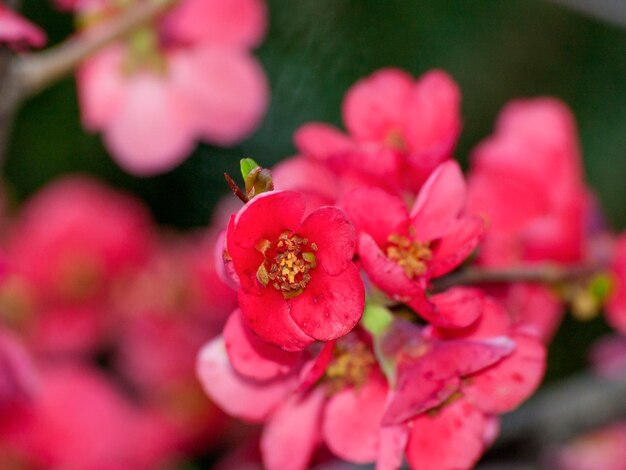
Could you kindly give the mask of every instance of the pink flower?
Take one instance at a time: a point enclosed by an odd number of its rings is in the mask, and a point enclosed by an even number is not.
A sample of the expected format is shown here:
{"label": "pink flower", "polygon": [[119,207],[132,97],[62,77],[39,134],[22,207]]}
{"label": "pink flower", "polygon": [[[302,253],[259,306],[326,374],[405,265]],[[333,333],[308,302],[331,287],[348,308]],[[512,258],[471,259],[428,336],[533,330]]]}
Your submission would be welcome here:
{"label": "pink flower", "polygon": [[[584,183],[574,119],[570,111],[563,103],[551,98],[515,101],[504,108],[499,118],[494,135],[483,141],[474,151],[468,183],[468,206],[471,211],[482,214],[487,220],[489,229],[479,252],[478,262],[483,265],[504,267],[530,262],[552,261],[562,263],[578,263],[587,257],[589,215],[592,207],[592,199]],[[512,286],[510,291],[499,294],[521,322],[532,326],[546,342],[551,338],[563,315],[563,307],[553,293],[540,286]]]}
{"label": "pink flower", "polygon": [[355,332],[338,340],[327,343],[317,357],[312,358],[309,351],[289,352],[263,342],[247,328],[239,312],[235,312],[229,321],[223,337],[206,345],[198,357],[198,374],[208,394],[229,413],[249,421],[266,422],[260,444],[265,468],[272,470],[306,470],[320,440],[324,441],[333,453],[343,459],[358,463],[372,462],[377,457],[380,439],[380,424],[388,390],[384,377],[376,366],[373,352],[365,339]]}
{"label": "pink flower", "polygon": [[550,465],[557,470],[626,470],[626,423],[618,422],[598,430],[582,435],[562,446],[551,455]]}
{"label": "pink flower", "polygon": [[427,319],[434,322],[448,322],[448,326],[465,326],[475,320],[468,309],[466,318],[453,318],[445,314],[452,311],[445,304],[475,297],[460,287],[453,292],[431,297],[430,301],[425,298],[425,291],[431,279],[447,274],[462,263],[477,246],[482,237],[484,228],[481,219],[467,214],[464,210],[465,202],[465,185],[459,165],[451,161],[443,164],[433,173],[422,188],[410,214],[400,199],[376,188],[360,188],[349,193],[339,202],[358,231],[358,252],[362,267],[376,286],[395,299],[409,301],[414,308]]}
{"label": "pink flower", "polygon": [[497,123],[495,134],[481,143],[474,152],[469,180],[468,205],[473,212],[485,214],[489,222],[489,230],[480,253],[481,263],[491,266],[502,266],[514,264],[522,260],[531,261],[550,260],[567,263],[580,261],[585,253],[586,216],[589,200],[588,192],[584,185],[574,119],[565,105],[554,99],[540,98],[531,100],[513,102],[504,109]]}
{"label": "pink flower", "polygon": [[28,468],[69,468],[79,470],[148,470],[172,457],[168,433],[158,420],[133,405],[100,373],[82,366],[67,366],[42,367],[41,382],[41,392],[31,406],[13,410],[10,416],[5,415],[0,427],[0,433],[4,447],[12,451],[13,455],[22,456],[24,465]]}
{"label": "pink flower", "polygon": [[132,36],[127,43],[121,43],[107,49],[85,62],[77,76],[83,123],[88,130],[103,132],[105,143],[121,166],[135,174],[146,175],[167,171],[182,162],[193,149],[197,139],[223,146],[233,145],[251,133],[258,123],[266,107],[268,93],[265,77],[259,65],[248,50],[258,44],[265,29],[265,11],[261,0],[185,0],[165,17],[159,25],[149,25]]}
{"label": "pink flower", "polygon": [[324,160],[339,170],[348,168],[373,177],[384,187],[396,187],[416,191],[440,163],[451,157],[461,126],[459,112],[460,98],[457,86],[446,73],[436,70],[428,72],[417,81],[399,69],[382,69],[356,83],[347,93],[343,105],[343,119],[350,136],[346,136],[328,125],[314,123],[305,125],[296,133],[295,142],[301,154]]}
{"label": "pink flower", "polygon": [[46,35],[41,29],[7,7],[4,3],[0,2],[0,44],[7,44],[16,51],[20,51],[32,47],[38,48],[44,46],[46,42]]}
{"label": "pink flower", "polygon": [[30,296],[26,298],[31,304],[28,332],[29,340],[37,350],[60,351],[78,351],[93,348],[99,344],[113,319],[107,312],[111,285],[115,280],[140,266],[147,259],[152,243],[152,226],[150,218],[143,206],[129,196],[112,190],[91,179],[75,176],[59,180],[44,188],[28,201],[10,234],[8,246],[8,255],[19,281]]}
{"label": "pink flower", "polygon": [[0,414],[9,407],[33,397],[37,389],[38,381],[34,366],[28,352],[24,348],[17,338],[0,327]]}
{"label": "pink flower", "polygon": [[226,237],[227,250],[240,283],[238,297],[241,310],[248,326],[264,340],[289,350],[300,350],[316,340],[327,341],[343,336],[351,330],[361,318],[364,304],[364,289],[358,270],[352,261],[356,242],[354,228],[340,209],[329,206],[318,208],[303,219],[306,203],[303,195],[290,191],[272,191],[257,196],[244,206],[231,220]]}
{"label": "pink flower", "polygon": [[613,252],[613,257],[610,270],[613,286],[611,293],[606,304],[606,317],[611,326],[624,335],[626,332],[626,235],[622,234],[617,238]]}

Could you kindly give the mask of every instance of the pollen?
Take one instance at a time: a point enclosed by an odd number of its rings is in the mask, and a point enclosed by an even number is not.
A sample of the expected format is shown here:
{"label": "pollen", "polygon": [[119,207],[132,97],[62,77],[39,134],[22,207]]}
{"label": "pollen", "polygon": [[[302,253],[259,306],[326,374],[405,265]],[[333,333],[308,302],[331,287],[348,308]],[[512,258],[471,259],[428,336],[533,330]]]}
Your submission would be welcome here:
{"label": "pollen", "polygon": [[333,359],[327,368],[325,374],[325,378],[328,384],[327,393],[331,395],[350,386],[358,388],[366,382],[372,369],[375,365],[376,361],[371,351],[364,343],[355,341],[344,341],[343,344],[336,346],[333,355]]}
{"label": "pollen", "polygon": [[311,279],[310,271],[317,267],[315,253],[318,246],[314,243],[309,243],[308,239],[289,231],[284,231],[274,243],[264,240],[256,246],[264,255],[264,262],[259,267],[257,274],[258,281],[265,286],[270,285],[275,289],[281,292],[286,299],[292,298],[302,293]]}
{"label": "pollen", "polygon": [[423,243],[417,242],[406,236],[397,234],[393,234],[388,237],[389,245],[386,250],[387,257],[391,260],[396,262],[404,271],[408,278],[412,279],[425,273],[427,267],[426,262],[432,259],[432,252],[429,247],[429,243]]}

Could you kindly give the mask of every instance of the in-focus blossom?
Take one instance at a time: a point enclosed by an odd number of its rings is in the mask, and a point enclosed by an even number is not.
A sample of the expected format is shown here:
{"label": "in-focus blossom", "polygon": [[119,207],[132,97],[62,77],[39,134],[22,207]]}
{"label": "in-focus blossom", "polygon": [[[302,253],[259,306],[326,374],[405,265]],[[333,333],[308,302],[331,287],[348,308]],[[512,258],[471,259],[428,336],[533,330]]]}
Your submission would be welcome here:
{"label": "in-focus blossom", "polygon": [[[499,117],[494,135],[483,141],[475,150],[472,156],[468,187],[468,206],[471,211],[482,215],[488,220],[488,232],[479,252],[479,264],[491,267],[504,267],[527,263],[548,261],[569,264],[583,261],[587,255],[587,226],[591,200],[589,192],[584,183],[574,119],[569,110],[563,103],[551,98],[514,101],[504,109]],[[528,291],[520,297],[532,296],[534,301],[527,304],[528,310],[518,301],[516,305],[520,320],[534,326],[541,337],[549,341],[560,321],[563,311],[558,299],[550,292],[540,287],[519,288]],[[544,315],[537,315],[536,304],[543,305]]]}
{"label": "in-focus blossom", "polygon": [[361,318],[364,304],[364,290],[359,271],[352,261],[356,243],[354,228],[340,209],[328,206],[317,209],[304,218],[306,202],[302,194],[291,191],[270,191],[253,198],[231,220],[226,237],[226,247],[240,285],[238,293],[239,305],[248,326],[263,339],[288,350],[300,350],[317,340],[328,341],[342,336],[349,332]]}
{"label": "in-focus blossom", "polygon": [[7,7],[4,3],[0,2],[0,45],[7,44],[16,51],[20,51],[31,47],[36,48],[44,46],[46,42],[46,35],[40,28],[27,20]]}
{"label": "in-focus blossom", "polygon": [[459,166],[454,162],[445,162],[433,173],[421,190],[409,214],[402,200],[377,188],[360,188],[347,193],[340,203],[359,233],[358,252],[362,267],[376,286],[392,298],[406,301],[428,320],[451,326],[466,326],[477,318],[469,309],[463,319],[453,318],[446,313],[453,311],[449,306],[450,302],[469,301],[476,296],[460,288],[454,292],[431,297],[430,301],[426,299],[425,292],[431,280],[446,274],[460,265],[474,250],[482,238],[484,229],[482,220],[465,212],[465,183]]}
{"label": "in-focus blossom", "polygon": [[456,84],[446,73],[436,70],[426,73],[416,81],[409,74],[397,69],[382,69],[358,82],[347,92],[343,105],[343,119],[349,135],[322,123],[307,124],[298,130],[295,137],[296,146],[302,155],[319,159],[326,162],[341,173],[360,172],[378,186],[417,191],[436,167],[451,156],[461,128],[460,111],[460,94]]}
{"label": "in-focus blossom", "polygon": [[3,286],[0,296],[8,310],[3,313],[11,318],[12,314],[25,316],[14,320],[23,323],[23,332],[28,342],[37,350],[51,352],[92,350],[104,340],[111,327],[112,316],[108,314],[110,289],[114,281],[142,265],[147,260],[152,244],[152,221],[143,206],[127,195],[115,191],[85,177],[73,176],[59,180],[41,190],[27,202],[10,232],[7,253],[11,274]]}
{"label": "in-focus blossom", "polygon": [[266,108],[268,91],[265,77],[259,64],[248,51],[259,44],[265,30],[265,7],[261,0],[184,0],[158,23],[148,25],[135,31],[126,42],[116,44],[87,60],[80,69],[77,77],[83,124],[89,131],[102,131],[105,144],[122,167],[137,175],[148,175],[166,171],[181,163],[194,148],[197,139],[223,146],[233,145],[251,133],[257,125]]}

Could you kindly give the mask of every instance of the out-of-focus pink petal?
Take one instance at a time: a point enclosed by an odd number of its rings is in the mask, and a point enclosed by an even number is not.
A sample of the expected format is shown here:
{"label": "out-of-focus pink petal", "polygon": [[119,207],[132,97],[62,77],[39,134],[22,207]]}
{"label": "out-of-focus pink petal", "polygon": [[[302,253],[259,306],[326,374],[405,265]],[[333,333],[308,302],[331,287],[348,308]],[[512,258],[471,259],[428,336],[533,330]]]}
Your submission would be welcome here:
{"label": "out-of-focus pink petal", "polygon": [[328,366],[333,359],[333,354],[335,343],[334,339],[330,341],[325,342],[317,357],[303,366],[300,373],[300,383],[297,391],[300,393],[304,393],[310,389],[318,380],[322,378]]}
{"label": "out-of-focus pink petal", "polygon": [[266,27],[266,16],[265,5],[262,0],[187,0],[178,4],[176,8],[167,14],[163,22],[163,30],[167,36],[183,43],[204,43],[221,44],[246,48],[254,47],[258,45],[264,35]]}
{"label": "out-of-focus pink petal", "polygon": [[321,160],[326,160],[330,158],[344,155],[354,149],[354,143],[348,136],[333,127],[323,123],[307,123],[295,131],[294,140],[295,145],[301,154],[307,157],[312,157]]}
{"label": "out-of-focus pink petal", "polygon": [[407,460],[412,468],[423,470],[463,470],[472,468],[479,458],[484,448],[484,434],[486,423],[485,415],[467,402],[462,399],[444,407],[436,415],[422,414],[413,421],[413,426],[407,446]]}
{"label": "out-of-focus pink petal", "polygon": [[407,277],[405,272],[399,264],[389,259],[381,250],[371,236],[366,233],[361,233],[358,240],[358,251],[362,267],[376,286],[392,297],[399,299],[415,297],[420,291],[426,289],[419,282],[415,282]]}
{"label": "out-of-focus pink petal", "polygon": [[46,41],[46,36],[43,30],[10,9],[2,3],[0,3],[0,44],[7,44],[16,50],[21,50],[30,47],[41,47],[45,45]]}
{"label": "out-of-focus pink petal", "polygon": [[[238,296],[240,308],[249,328],[264,340],[280,347],[288,351],[301,351],[315,340],[304,332],[300,323],[289,314],[289,306],[281,293],[270,286],[261,289],[258,294],[250,293],[240,290]],[[313,281],[307,287],[308,290]]]}
{"label": "out-of-focus pink petal", "polygon": [[401,467],[405,450],[408,440],[410,430],[408,425],[398,425],[396,426],[385,426],[380,428],[379,447],[379,451],[377,457],[375,470],[396,470]]}
{"label": "out-of-focus pink petal", "polygon": [[267,380],[279,376],[287,374],[292,371],[299,359],[301,354],[288,352],[263,341],[258,337],[246,326],[240,310],[236,309],[230,316],[224,328],[223,334],[225,345],[232,367],[240,374],[246,377],[258,380]]}
{"label": "out-of-focus pink petal", "polygon": [[343,208],[358,233],[365,232],[376,242],[379,247],[385,247],[389,243],[388,238],[392,233],[404,234],[409,219],[406,207],[401,199],[381,189],[372,187],[362,187],[346,193],[341,199],[338,205]]}
{"label": "out-of-focus pink petal", "polygon": [[482,218],[474,216],[466,216],[460,218],[451,226],[450,231],[447,235],[443,237],[433,250],[433,259],[429,265],[429,276],[433,278],[441,276],[451,271],[460,265],[477,247],[484,236],[485,232],[485,224]]}
{"label": "out-of-focus pink petal", "polygon": [[424,242],[435,240],[449,233],[465,205],[466,186],[459,164],[453,161],[449,161],[440,165],[426,182],[422,188],[411,212],[412,226],[415,230],[417,239]]}
{"label": "out-of-focus pink petal", "polygon": [[323,423],[323,431],[324,439],[330,450],[340,458],[356,463],[367,463],[375,460],[378,453],[381,421],[384,412],[388,388],[385,380],[379,373],[373,373],[365,384],[361,387],[344,389],[331,397],[325,408]]}
{"label": "out-of-focus pink petal", "polygon": [[343,272],[336,276],[331,276],[319,270],[313,274],[303,293],[290,301],[291,316],[304,333],[320,341],[327,341],[343,336],[353,329],[362,316],[364,305],[364,288],[360,273],[354,264],[349,264]]}
{"label": "out-of-focus pink petal", "polygon": [[482,298],[483,302],[481,314],[475,322],[467,327],[462,329],[440,329],[435,332],[435,336],[448,339],[487,339],[508,334],[511,326],[511,322],[508,312],[501,304],[491,297],[483,296]]}
{"label": "out-of-focus pink petal", "polygon": [[456,83],[444,71],[434,70],[423,75],[413,88],[408,104],[408,108],[403,128],[403,132],[410,150],[411,158],[422,168],[432,170],[445,159],[449,157],[461,129],[460,110],[460,92]]}
{"label": "out-of-focus pink petal", "polygon": [[[475,322],[482,313],[484,296],[480,290],[472,288],[458,287],[454,287],[446,291],[432,296],[426,300],[424,295],[419,295],[410,304],[418,313],[435,326],[441,328],[463,328],[468,326]],[[421,299],[417,305],[415,302]],[[431,304],[433,308],[428,308]]]}
{"label": "out-of-focus pink petal", "polygon": [[343,116],[346,127],[353,136],[361,140],[371,140],[380,141],[385,140],[392,131],[401,132],[403,125],[404,110],[410,99],[413,80],[411,76],[398,69],[383,69],[357,82],[347,93],[343,105]]}
{"label": "out-of-focus pink petal", "polygon": [[[320,162],[304,157],[294,157],[280,162],[272,168],[272,177],[275,189],[280,190],[296,190],[304,193],[307,198],[307,212],[310,212],[323,205],[332,205],[335,201],[338,191],[338,181],[335,175],[324,165]],[[311,205],[312,201],[310,196],[316,197],[315,201],[317,205]]]}
{"label": "out-of-focus pink petal", "polygon": [[12,335],[0,328],[0,411],[6,406],[33,396],[37,389],[38,381],[33,364],[26,350]]}
{"label": "out-of-focus pink petal", "polygon": [[230,146],[248,136],[257,126],[267,106],[268,98],[268,87],[264,73],[255,58],[245,51],[236,49],[213,46],[203,46],[180,51],[172,56],[171,67],[178,94],[185,97],[188,103],[190,117],[194,123],[194,131],[209,142],[223,146]]}
{"label": "out-of-focus pink petal", "polygon": [[552,339],[562,321],[565,312],[565,308],[563,303],[554,292],[542,285],[530,284],[513,284],[508,290],[506,294],[502,299],[514,324],[518,327],[523,327],[526,332],[532,331],[546,344]]}
{"label": "out-of-focus pink petal", "polygon": [[325,397],[322,389],[317,389],[305,396],[293,395],[274,413],[264,429],[261,440],[261,450],[265,467],[269,470],[305,470],[320,439],[322,408]]}
{"label": "out-of-focus pink petal", "polygon": [[486,413],[499,414],[508,412],[514,409],[531,396],[538,387],[544,375],[546,366],[546,350],[544,345],[539,339],[521,334],[516,334],[512,336],[516,343],[516,349],[511,355],[485,370],[479,372],[471,377],[470,384],[464,388],[465,397]]}
{"label": "out-of-focus pink petal", "polygon": [[[241,209],[235,218],[235,232],[233,241],[245,248],[253,248],[259,240],[265,239],[272,242],[276,240],[282,231],[291,230],[296,232],[301,223],[306,204],[304,197],[299,193],[292,191],[270,191],[256,196]],[[229,247],[232,240],[228,239]]]}
{"label": "out-of-focus pink petal", "polygon": [[343,211],[333,206],[326,206],[318,209],[311,213],[303,222],[299,230],[299,234],[309,239],[309,243],[315,243],[318,249],[315,253],[316,260],[327,273],[334,276],[343,272],[352,261],[356,246],[356,235],[354,227]]}
{"label": "out-of-focus pink petal", "polygon": [[231,366],[226,351],[223,338],[216,338],[203,347],[198,356],[197,363],[197,375],[205,391],[213,401],[229,414],[253,422],[260,422],[265,420],[276,407],[280,405],[295,385],[296,376],[269,381],[258,381],[244,378],[236,373]]}
{"label": "out-of-focus pink petal", "polygon": [[615,335],[603,337],[594,343],[590,353],[590,361],[594,371],[600,376],[611,379],[621,379],[626,376],[626,338]]}
{"label": "out-of-focus pink petal", "polygon": [[87,59],[78,69],[76,81],[78,90],[78,97],[80,102],[81,118],[82,123],[85,128],[92,131],[101,130],[114,120],[119,112],[123,108],[127,92],[126,88],[127,84],[122,73],[122,69],[124,57],[124,48],[119,45],[113,45]]}
{"label": "out-of-focus pink petal", "polygon": [[621,333],[626,334],[626,234],[621,234],[618,239],[616,245],[611,268],[612,270],[612,277],[614,285],[606,306],[606,317],[608,322]]}
{"label": "out-of-focus pink petal", "polygon": [[109,122],[104,130],[105,143],[118,163],[128,171],[135,174],[144,176],[166,171],[176,166],[186,158],[195,146],[195,125],[192,119],[192,112],[187,101],[164,79],[147,74],[135,76],[126,83],[127,88],[123,103],[113,119]]}

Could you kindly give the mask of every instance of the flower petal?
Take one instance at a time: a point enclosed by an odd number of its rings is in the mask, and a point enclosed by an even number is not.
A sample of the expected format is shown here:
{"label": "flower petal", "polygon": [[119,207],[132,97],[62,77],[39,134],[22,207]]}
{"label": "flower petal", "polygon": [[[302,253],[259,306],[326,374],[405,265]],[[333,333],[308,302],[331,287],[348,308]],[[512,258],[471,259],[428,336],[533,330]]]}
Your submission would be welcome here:
{"label": "flower petal", "polygon": [[371,236],[366,233],[361,233],[359,237],[358,251],[362,267],[376,286],[392,297],[398,299],[405,299],[414,297],[426,288],[420,279],[412,280],[407,277],[402,267],[395,262],[391,260],[384,254]]}
{"label": "flower petal", "polygon": [[337,393],[330,398],[325,408],[323,423],[323,433],[325,442],[333,453],[342,459],[357,463],[365,463],[374,461],[378,453],[379,441],[379,433],[388,390],[385,380],[381,375],[375,372],[361,388],[347,388]]}
{"label": "flower petal", "polygon": [[479,372],[471,377],[470,385],[464,388],[464,393],[467,398],[485,413],[500,414],[511,411],[532,395],[538,387],[544,375],[546,366],[546,349],[543,343],[537,338],[516,333],[513,337],[516,343],[516,349],[511,355],[485,370]]}
{"label": "flower petal", "polygon": [[335,128],[323,123],[308,123],[296,130],[294,137],[294,143],[299,152],[307,157],[312,157],[316,159],[323,160],[341,156],[354,149],[354,144],[350,138]]}
{"label": "flower petal", "polygon": [[338,204],[346,213],[358,233],[365,232],[373,238],[379,247],[385,247],[388,243],[388,237],[393,233],[404,233],[409,219],[407,210],[402,200],[379,188],[364,187],[353,190],[344,195]]}
{"label": "flower petal", "polygon": [[213,401],[229,414],[248,421],[255,422],[264,421],[273,410],[283,401],[295,384],[296,376],[270,381],[257,381],[245,378],[234,371],[229,362],[223,339],[219,337],[206,344],[199,353],[197,361],[197,375],[205,391]]}
{"label": "flower petal", "polygon": [[439,277],[453,270],[466,260],[476,248],[484,237],[485,231],[485,225],[483,219],[475,216],[466,216],[458,219],[450,228],[450,232],[442,238],[433,250],[433,259],[429,265],[429,276],[432,278]]}
{"label": "flower petal", "polygon": [[299,351],[314,342],[314,338],[307,335],[289,314],[288,304],[280,292],[270,286],[265,288],[261,288],[258,294],[250,293],[240,290],[238,295],[239,305],[248,327],[262,339],[288,351]]}
{"label": "flower petal", "polygon": [[269,470],[306,470],[313,453],[320,440],[320,434],[322,411],[325,397],[322,389],[317,389],[304,397],[297,395],[292,395],[274,414],[264,429],[261,439],[261,448],[264,466]]}
{"label": "flower petal", "polygon": [[235,218],[235,234],[232,240],[246,248],[253,248],[259,240],[265,239],[274,242],[282,232],[286,230],[296,231],[301,223],[306,205],[305,197],[301,194],[293,191],[270,191],[256,196],[241,209]]}
{"label": "flower petal", "polygon": [[403,458],[409,435],[409,427],[406,425],[398,425],[396,426],[385,426],[380,429],[380,441],[378,455],[376,461],[375,470],[398,470],[402,465]]}
{"label": "flower petal", "polygon": [[466,401],[462,399],[444,407],[437,415],[423,414],[414,420],[412,429],[407,446],[407,459],[411,468],[423,470],[463,470],[472,468],[479,458],[484,448],[484,439],[486,423],[485,415]]}
{"label": "flower petal", "polygon": [[268,87],[264,73],[256,59],[246,52],[237,49],[209,46],[203,46],[186,50],[175,55],[171,61],[171,68],[180,93],[185,96],[190,105],[190,112],[196,125],[195,129],[201,137],[212,143],[222,146],[231,146],[249,135],[257,126],[266,109],[268,100]]}
{"label": "flower petal", "polygon": [[425,295],[419,295],[408,304],[413,308],[424,318],[437,328],[464,328],[472,324],[478,319],[482,312],[484,295],[479,289],[462,287],[454,287],[444,292],[434,295],[427,299]]}
{"label": "flower petal", "polygon": [[337,275],[344,271],[352,261],[356,246],[356,236],[354,227],[342,210],[332,206],[326,206],[315,210],[304,220],[299,230],[300,235],[307,237],[310,244],[315,243],[318,249],[315,255],[318,262],[327,273],[333,276]]}
{"label": "flower petal", "polygon": [[343,336],[353,329],[362,316],[364,307],[364,286],[358,269],[351,262],[346,270],[336,276],[331,276],[320,270],[314,273],[304,292],[290,301],[290,315],[302,331],[316,340],[327,341]]}
{"label": "flower petal", "polygon": [[425,242],[435,240],[442,237],[450,232],[465,205],[466,185],[459,165],[454,161],[448,161],[439,165],[421,189],[410,215],[412,220],[411,224],[416,232],[416,238],[420,241]]}
{"label": "flower petal", "polygon": [[381,141],[386,139],[391,131],[401,131],[406,104],[409,100],[413,84],[413,78],[405,72],[398,69],[383,69],[355,83],[347,93],[343,105],[343,116],[346,127],[353,136],[361,140],[370,140]]}
{"label": "flower petal", "polygon": [[246,377],[258,380],[266,380],[287,374],[291,372],[300,359],[301,355],[283,350],[271,344],[265,342],[258,337],[246,326],[240,310],[236,309],[230,316],[225,325],[223,333],[225,345],[232,367],[240,374]]}

